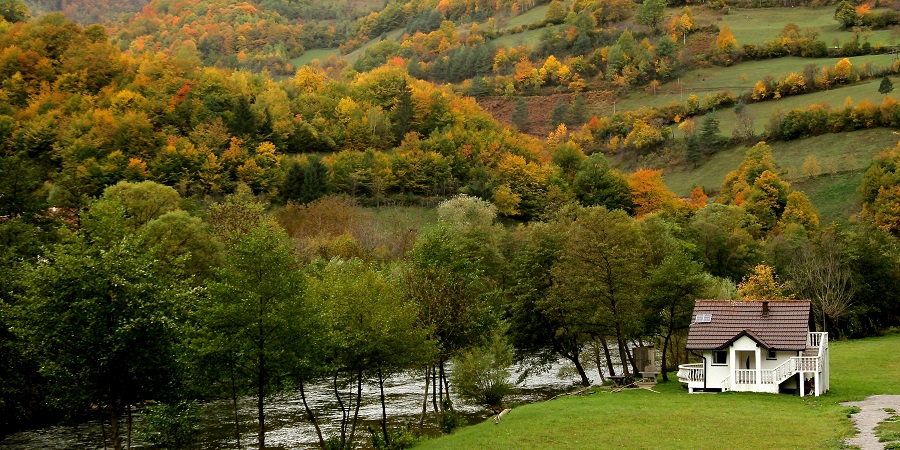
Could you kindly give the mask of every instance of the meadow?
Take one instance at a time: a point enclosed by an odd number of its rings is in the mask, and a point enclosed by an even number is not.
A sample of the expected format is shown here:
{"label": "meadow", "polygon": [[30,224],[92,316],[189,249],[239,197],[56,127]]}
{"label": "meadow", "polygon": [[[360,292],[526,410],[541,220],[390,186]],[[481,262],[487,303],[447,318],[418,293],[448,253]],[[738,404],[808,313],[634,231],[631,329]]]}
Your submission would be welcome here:
{"label": "meadow", "polygon": [[851,410],[839,402],[859,400],[874,394],[900,394],[900,355],[895,351],[900,345],[900,331],[887,336],[831,343],[831,392],[819,398],[754,393],[688,394],[676,380],[655,386],[658,393],[636,388],[612,394],[608,388],[598,388],[593,395],[563,398],[514,408],[497,426],[491,420],[459,430],[451,435],[424,442],[417,449],[472,449],[505,448],[528,449],[564,448],[659,448],[676,449],[721,448],[729,446],[751,449],[791,448],[800,449],[842,449],[842,440],[854,434],[854,426],[848,417]]}

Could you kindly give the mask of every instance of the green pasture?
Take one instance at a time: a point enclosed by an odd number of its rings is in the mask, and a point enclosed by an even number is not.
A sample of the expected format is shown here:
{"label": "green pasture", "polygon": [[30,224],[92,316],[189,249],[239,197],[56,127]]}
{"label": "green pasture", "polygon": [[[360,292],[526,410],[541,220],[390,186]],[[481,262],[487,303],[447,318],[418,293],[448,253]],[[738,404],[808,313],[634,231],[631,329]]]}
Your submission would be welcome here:
{"label": "green pasture", "polygon": [[860,211],[861,203],[857,190],[862,181],[862,171],[850,172],[824,175],[799,181],[792,182],[792,188],[799,190],[807,195],[818,211],[821,224],[829,224],[835,222],[846,222],[848,217]]}
{"label": "green pasture", "polygon": [[[834,17],[835,5],[818,7],[756,8],[745,9],[730,8],[729,13],[723,16],[720,24],[729,24],[739,45],[748,43],[759,44],[776,38],[786,24],[793,23],[799,26],[802,33],[808,30],[813,30],[819,33],[820,37],[827,45],[832,46],[836,38],[840,45],[852,39],[854,33],[849,30],[841,30]],[[866,32],[861,35],[861,42],[867,41],[874,45],[878,44],[887,45],[891,43],[891,30],[876,30]]]}
{"label": "green pasture", "polygon": [[509,34],[501,36],[491,41],[493,43],[498,47],[503,46],[509,48],[515,47],[523,44],[534,47],[540,42],[541,35],[548,29],[555,31],[563,25],[552,25],[550,26],[531,30],[527,30],[520,33]]}
{"label": "green pasture", "polygon": [[525,12],[516,16],[510,18],[506,25],[500,28],[503,30],[515,28],[519,26],[527,27],[529,25],[544,20],[549,4],[544,4],[542,5],[536,6]]}
{"label": "green pasture", "polygon": [[386,39],[397,41],[399,41],[405,32],[405,28],[400,28],[389,32],[384,35],[384,39],[381,36],[375,38],[370,40],[357,49],[344,56],[344,59],[348,61],[349,64],[353,64],[367,49],[382,40]]}
{"label": "green pasture", "polygon": [[[713,93],[725,90],[730,90],[738,95],[751,91],[756,82],[768,76],[780,79],[793,72],[802,73],[806,66],[815,65],[820,71],[822,67],[832,67],[843,58],[813,58],[785,57],[776,59],[757,61],[749,61],[726,67],[715,66],[693,70],[676,79],[666,83],[659,87],[655,95],[644,91],[631,91],[627,98],[620,99],[617,104],[617,110],[635,110],[645,106],[662,107],[674,102],[681,102],[687,99],[690,94],[695,94],[702,100],[707,93]],[[888,67],[892,61],[892,55],[884,54],[880,55],[867,55],[848,58],[855,68],[865,63],[880,67]],[[612,111],[604,107],[602,111],[597,111],[599,117],[609,115]],[[877,84],[872,92],[877,96]]]}
{"label": "green pasture", "polygon": [[[757,134],[764,133],[768,121],[774,112],[786,113],[794,109],[806,107],[813,104],[825,104],[833,108],[842,108],[849,100],[854,106],[863,100],[867,100],[876,105],[880,104],[886,96],[877,92],[881,79],[875,79],[848,86],[845,86],[830,90],[795,96],[790,96],[775,100],[746,104],[746,110],[754,119],[754,129]],[[721,135],[730,136],[738,118],[731,107],[712,112],[706,115],[693,118],[699,126],[707,116],[716,117],[719,121]],[[673,125],[673,135],[680,138],[683,134]],[[900,82],[900,78],[890,77],[894,83]]]}
{"label": "green pasture", "polygon": [[291,59],[290,63],[296,68],[310,64],[315,59],[322,61],[326,60],[330,55],[340,56],[339,49],[337,48],[327,48],[325,49],[311,49],[307,50],[299,57]]}
{"label": "green pasture", "polygon": [[467,449],[626,448],[709,449],[728,447],[747,449],[842,449],[842,440],[854,433],[847,409],[838,403],[845,401],[860,400],[872,394],[900,394],[900,354],[896,350],[900,344],[900,332],[881,337],[831,343],[831,392],[819,398],[782,395],[745,393],[705,394],[689,395],[676,380],[656,385],[657,394],[640,388],[615,393],[603,388],[589,396],[569,397],[514,408],[497,426],[491,420],[458,430],[455,434],[424,442],[417,449]]}

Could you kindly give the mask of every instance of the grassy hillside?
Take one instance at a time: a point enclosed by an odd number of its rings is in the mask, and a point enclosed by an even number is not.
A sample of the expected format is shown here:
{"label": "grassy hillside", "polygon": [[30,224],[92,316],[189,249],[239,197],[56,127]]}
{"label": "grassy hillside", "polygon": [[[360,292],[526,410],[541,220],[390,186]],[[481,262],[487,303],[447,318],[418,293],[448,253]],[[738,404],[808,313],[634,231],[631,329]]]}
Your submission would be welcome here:
{"label": "grassy hillside", "polygon": [[[506,448],[529,449],[562,448],[722,448],[723,443],[739,443],[740,448],[788,448],[807,449],[840,448],[842,439],[852,435],[853,429],[845,407],[839,405],[841,401],[858,400],[874,394],[900,394],[900,354],[894,351],[900,344],[900,332],[886,336],[831,344],[831,392],[820,398],[781,395],[742,393],[690,395],[675,381],[658,385],[659,394],[643,390],[629,390],[614,394],[604,390],[590,396],[566,398],[514,408],[498,426],[489,421],[462,429],[450,436],[426,442],[419,449],[453,449]],[[882,355],[874,360],[870,355]]]}
{"label": "grassy hillside", "polygon": [[[825,223],[845,220],[860,210],[860,201],[856,192],[864,171],[877,153],[897,144],[898,136],[893,129],[871,129],[847,133],[825,135],[792,141],[770,143],[776,162],[781,169],[785,180],[791,182],[793,187],[807,194],[820,213],[820,219]],[[706,191],[719,189],[728,171],[736,169],[744,157],[746,147],[739,146],[720,151],[694,170],[683,168],[663,172],[668,186],[679,195],[686,196],[695,185],[703,186]],[[822,169],[823,175],[809,178],[802,168],[808,156],[813,156]]]}
{"label": "grassy hillside", "polygon": [[[794,23],[800,26],[801,30],[810,30],[818,32],[822,40],[831,46],[836,39],[841,44],[853,38],[852,30],[841,30],[834,17],[835,5],[817,7],[763,8],[744,9],[740,8],[731,8],[728,14],[722,17],[721,23],[727,23],[732,30],[739,44],[751,43],[760,44],[776,37],[788,23]],[[872,44],[886,45],[891,43],[891,30],[876,30],[866,32],[862,37]]]}

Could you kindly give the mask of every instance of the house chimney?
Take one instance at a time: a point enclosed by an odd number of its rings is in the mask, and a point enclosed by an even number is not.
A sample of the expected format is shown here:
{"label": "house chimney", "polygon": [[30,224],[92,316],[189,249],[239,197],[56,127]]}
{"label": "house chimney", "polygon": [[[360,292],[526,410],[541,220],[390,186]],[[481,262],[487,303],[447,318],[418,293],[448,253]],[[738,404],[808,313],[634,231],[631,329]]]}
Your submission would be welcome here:
{"label": "house chimney", "polygon": [[763,317],[767,317],[769,314],[769,302],[767,301],[762,301],[762,315]]}

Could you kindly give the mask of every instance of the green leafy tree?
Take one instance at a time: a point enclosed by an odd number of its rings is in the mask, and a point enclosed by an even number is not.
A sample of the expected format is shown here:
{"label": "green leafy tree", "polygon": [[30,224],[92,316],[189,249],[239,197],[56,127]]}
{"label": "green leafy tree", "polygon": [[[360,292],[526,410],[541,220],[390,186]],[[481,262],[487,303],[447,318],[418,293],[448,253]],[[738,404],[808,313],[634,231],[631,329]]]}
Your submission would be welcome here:
{"label": "green leafy tree", "polygon": [[511,374],[509,368],[513,362],[513,351],[501,329],[496,329],[485,344],[464,351],[454,359],[454,369],[451,376],[451,382],[456,387],[458,395],[475,404],[486,406],[498,412],[502,410],[503,400],[512,390],[512,385],[509,381]]}
{"label": "green leafy tree", "polygon": [[567,13],[565,8],[560,0],[552,0],[549,5],[547,10],[545,14],[545,21],[549,24],[559,24],[563,23],[566,17]]}
{"label": "green leafy tree", "polygon": [[650,28],[655,32],[658,31],[659,24],[663,21],[665,14],[666,0],[646,0],[637,8],[637,12],[635,18],[637,22]]}
{"label": "green leafy tree", "polygon": [[[47,254],[44,261],[30,267],[24,279],[25,292],[22,302],[28,317],[25,329],[35,346],[32,350],[34,357],[42,361],[42,374],[52,382],[54,401],[73,411],[85,411],[92,405],[99,405],[109,414],[111,447],[121,449],[125,443],[123,438],[130,435],[132,406],[148,400],[164,400],[177,386],[181,337],[189,291],[171,275],[174,270],[165,267],[149,253],[140,251],[144,245],[134,235],[111,241],[102,238],[107,234],[82,231]],[[128,430],[123,433],[123,420]]]}
{"label": "green leafy tree", "polygon": [[702,270],[702,265],[692,260],[684,252],[678,251],[665,257],[661,264],[651,270],[648,276],[647,295],[644,299],[644,306],[648,312],[645,317],[648,330],[662,338],[663,342],[661,366],[664,381],[668,381],[669,362],[668,357],[671,343],[674,336],[687,330],[691,322],[694,300],[707,297],[711,287],[711,278]]}
{"label": "green leafy tree", "polygon": [[644,287],[647,267],[648,246],[634,220],[621,210],[610,211],[603,207],[590,207],[579,211],[568,234],[560,259],[551,272],[555,282],[548,297],[542,301],[552,304],[551,311],[563,317],[570,325],[586,329],[601,340],[607,337],[614,338],[617,345],[620,359],[626,372],[637,371],[633,364],[630,370],[627,366],[629,359],[628,341],[640,336],[641,298]]}
{"label": "green leafy tree", "polygon": [[292,252],[293,245],[280,227],[272,221],[264,220],[257,216],[255,222],[227,237],[228,246],[223,266],[217,269],[207,284],[209,298],[202,308],[201,317],[205,326],[214,336],[206,347],[229,366],[223,371],[232,377],[233,396],[242,391],[252,392],[256,399],[258,431],[257,437],[260,448],[264,448],[266,428],[264,405],[267,396],[289,377],[294,363],[291,354],[292,348],[303,343],[303,328],[307,315],[302,300],[304,277]]}
{"label": "green leafy tree", "polygon": [[593,154],[581,163],[581,167],[575,177],[573,189],[580,203],[585,206],[604,206],[609,209],[622,209],[629,213],[633,212],[634,206],[631,190],[626,178],[608,166],[608,162],[600,152]]}
{"label": "green leafy tree", "polygon": [[2,0],[0,3],[0,15],[5,20],[12,23],[27,21],[30,15],[28,6],[20,0]]}
{"label": "green leafy tree", "polygon": [[835,19],[841,24],[842,28],[850,28],[856,25],[859,18],[855,8],[848,0],[842,0],[837,6],[834,15]]}
{"label": "green leafy tree", "polygon": [[[368,379],[377,381],[382,409],[381,429],[384,443],[391,445],[387,422],[384,383],[390,376],[430,361],[434,353],[433,342],[428,339],[428,330],[418,321],[418,307],[414,300],[403,295],[400,286],[387,270],[380,270],[358,259],[348,260],[334,259],[327,263],[321,263],[310,268],[309,287],[306,297],[318,313],[316,319],[322,327],[319,343],[324,372],[333,380],[333,394],[343,414],[336,443],[339,448],[353,448],[362,400],[362,385]],[[326,447],[319,430],[321,446]]]}
{"label": "green leafy tree", "polygon": [[697,249],[705,269],[716,276],[728,278],[736,282],[762,258],[761,245],[755,240],[760,232],[757,218],[738,206],[714,203],[698,210],[691,220],[688,232]]}
{"label": "green leafy tree", "polygon": [[559,124],[567,122],[566,121],[569,109],[567,103],[563,97],[560,97],[557,102],[551,114],[550,123],[551,127],[557,127]]}

